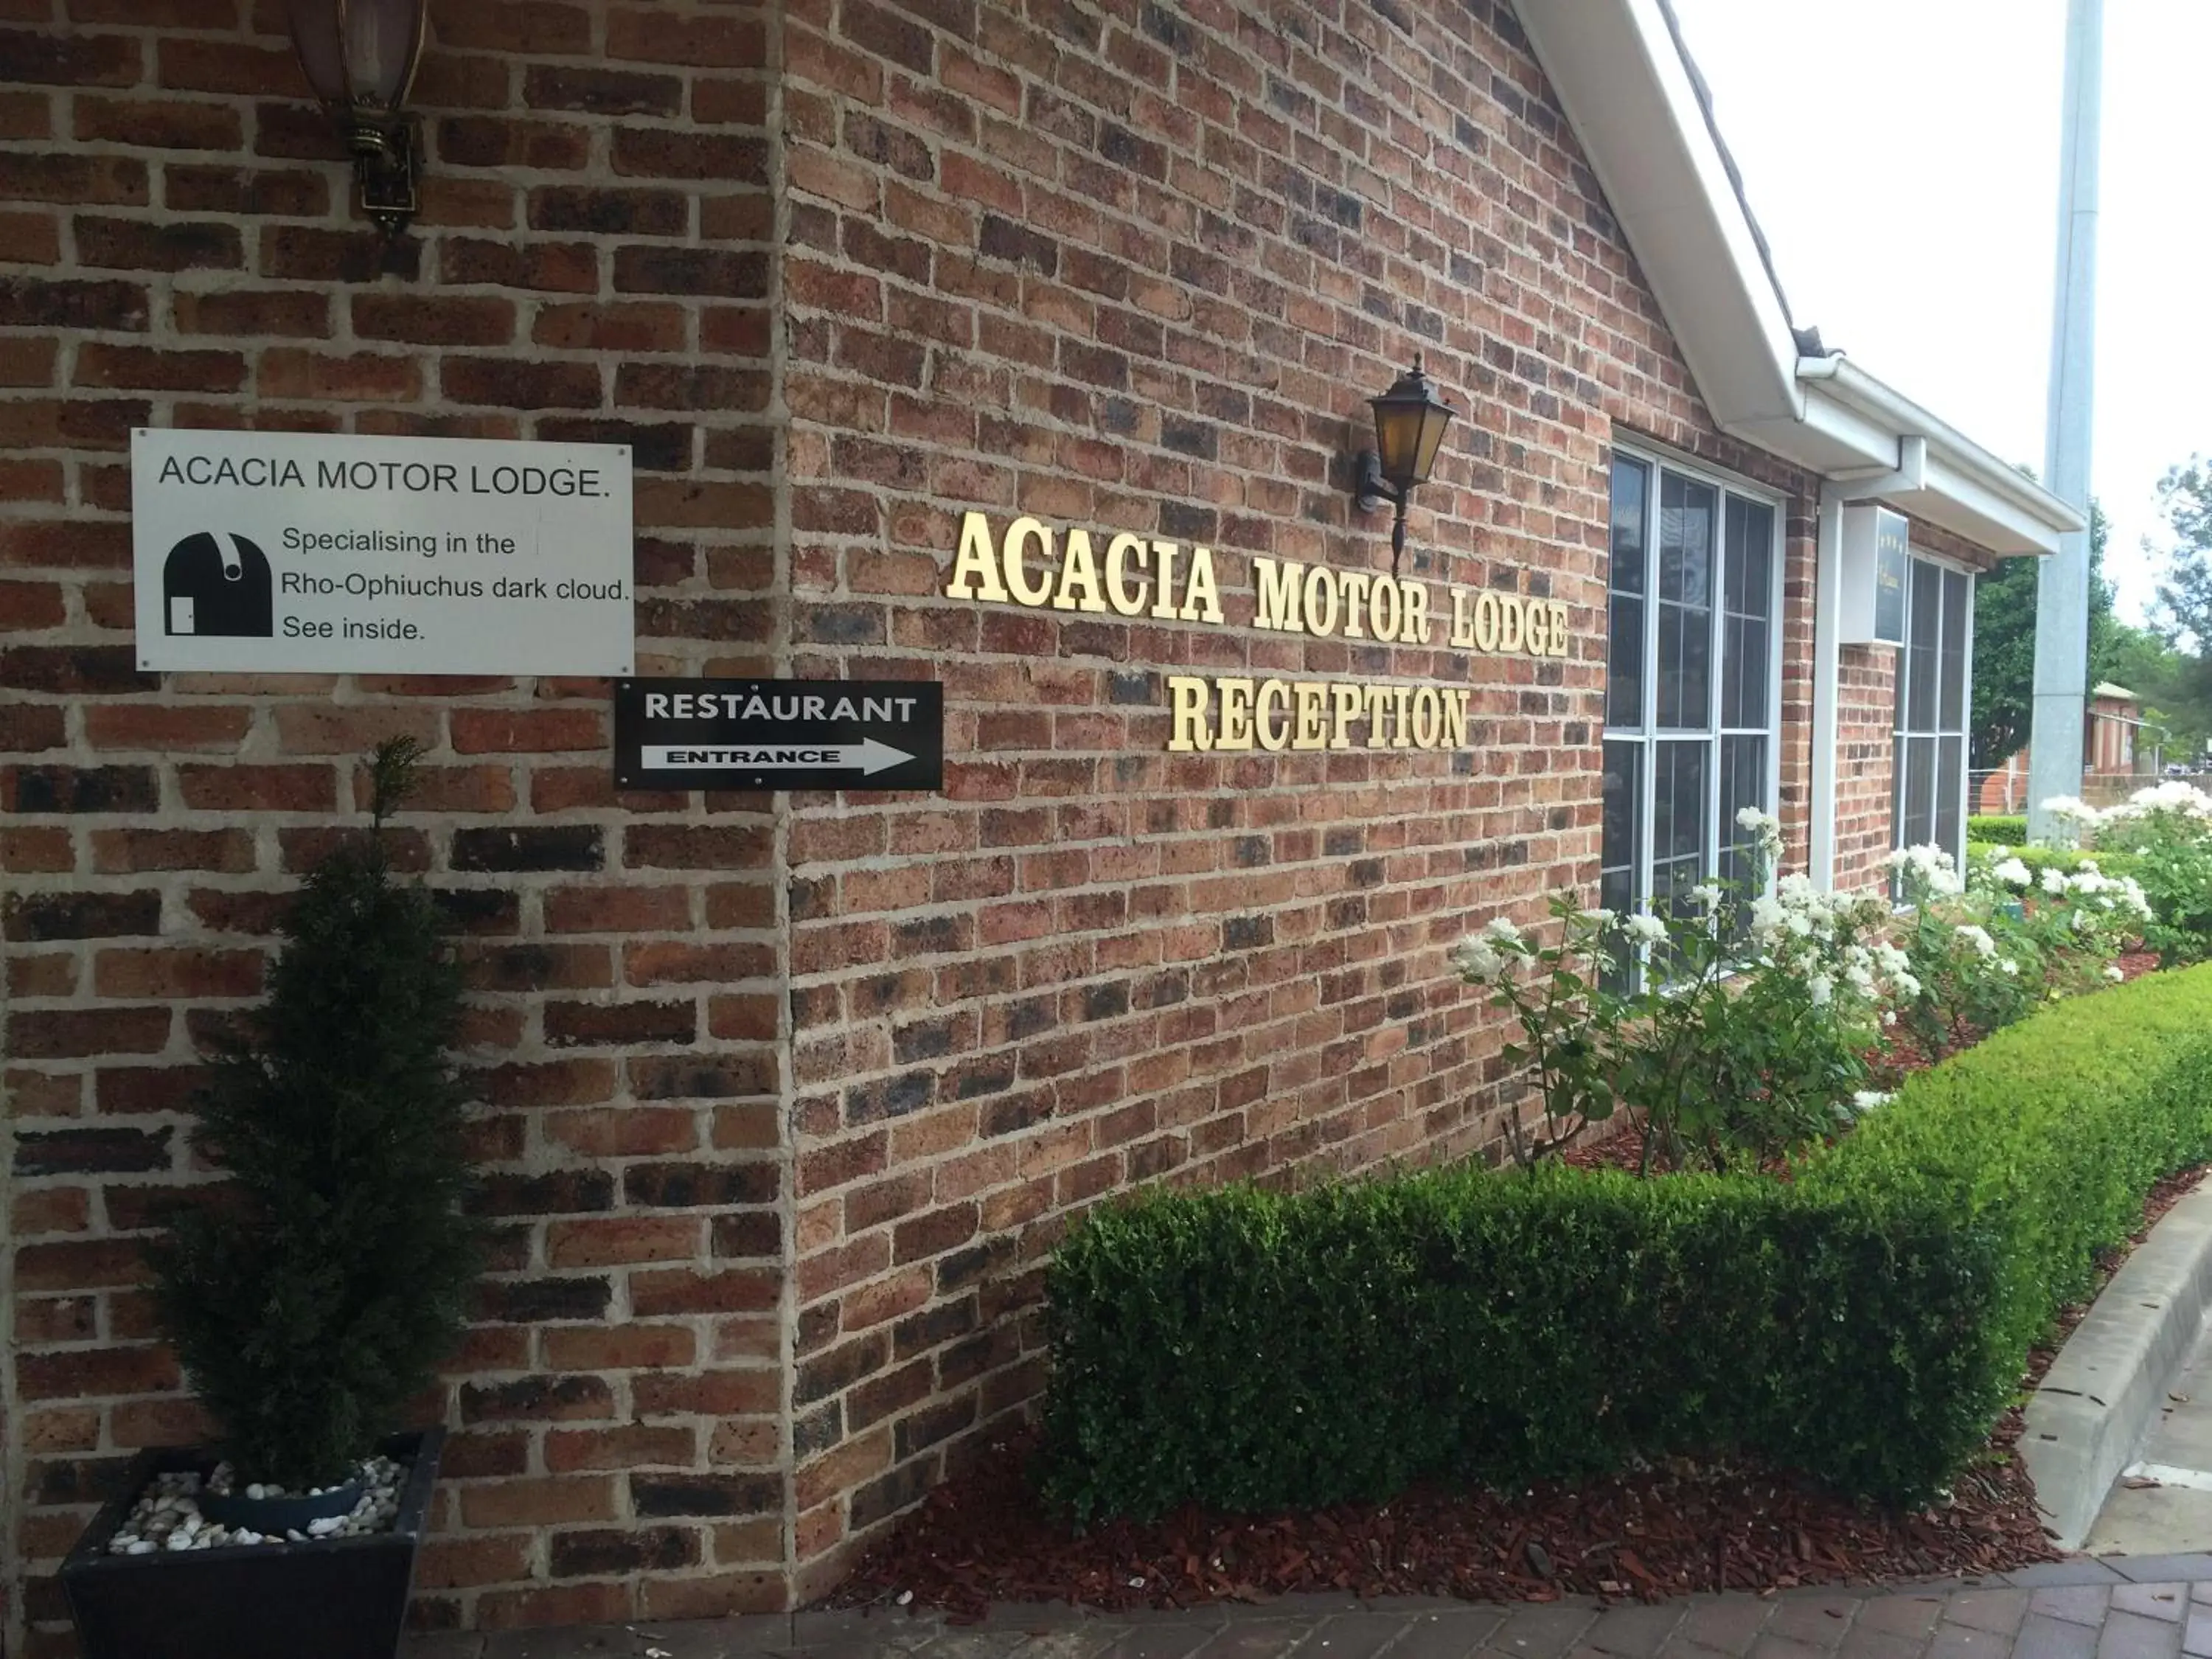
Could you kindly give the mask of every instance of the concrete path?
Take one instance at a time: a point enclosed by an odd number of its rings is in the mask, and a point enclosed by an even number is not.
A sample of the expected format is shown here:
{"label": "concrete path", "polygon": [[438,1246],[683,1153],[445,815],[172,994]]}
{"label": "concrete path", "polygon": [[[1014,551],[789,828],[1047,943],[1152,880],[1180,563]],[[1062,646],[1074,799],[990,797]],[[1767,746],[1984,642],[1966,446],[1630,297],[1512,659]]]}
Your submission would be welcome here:
{"label": "concrete path", "polygon": [[2212,1325],[2199,1334],[2177,1378],[2168,1383],[2163,1407],[2090,1528],[2083,1547],[2087,1553],[2212,1550]]}
{"label": "concrete path", "polygon": [[1089,1616],[1062,1605],[1000,1607],[981,1626],[950,1626],[935,1617],[842,1613],[416,1638],[405,1659],[2212,1659],[2212,1554],[2070,1560],[1969,1583],[1954,1580],[1886,1592],[1808,1591],[1687,1598],[1652,1606],[1588,1602],[1499,1606],[1418,1599],[1370,1603],[1328,1596],[1286,1597],[1260,1606],[1216,1606],[1185,1612]]}

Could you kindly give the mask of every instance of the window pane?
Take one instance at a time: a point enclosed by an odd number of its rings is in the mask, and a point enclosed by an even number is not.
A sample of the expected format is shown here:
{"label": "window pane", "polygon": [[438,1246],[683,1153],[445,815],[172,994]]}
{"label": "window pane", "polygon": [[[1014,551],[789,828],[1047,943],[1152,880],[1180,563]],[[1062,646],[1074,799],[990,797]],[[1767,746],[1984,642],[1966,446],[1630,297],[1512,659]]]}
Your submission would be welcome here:
{"label": "window pane", "polygon": [[1641,594],[1646,591],[1647,530],[1649,469],[1642,463],[1617,457],[1612,466],[1609,586],[1613,592]]}
{"label": "window pane", "polygon": [[1936,738],[1914,735],[1902,739],[1904,787],[1900,821],[1905,847],[1928,843],[1934,839],[1934,782],[1936,766]]}
{"label": "window pane", "polygon": [[[1635,910],[1640,895],[1638,867],[1640,862],[1641,782],[1644,745],[1637,743],[1607,742],[1603,744],[1602,835],[1598,904],[1624,915]],[[1634,963],[1628,951],[1618,951],[1601,976],[1607,988],[1622,992],[1632,987]]]}
{"label": "window pane", "polygon": [[1951,853],[1954,860],[1963,862],[1961,806],[1962,787],[1961,767],[1963,738],[1958,736],[1945,736],[1936,741],[1934,822],[1931,839]]}
{"label": "window pane", "polygon": [[1735,614],[1765,618],[1770,617],[1773,511],[1769,506],[1730,496],[1727,503],[1728,536],[1728,564],[1726,599],[1729,610]]}
{"label": "window pane", "polygon": [[1674,743],[1656,744],[1653,786],[1653,867],[1650,889],[1655,905],[1701,880],[1705,868],[1708,840],[1706,822],[1708,743]]}
{"label": "window pane", "polygon": [[1644,723],[1644,684],[1645,614],[1643,598],[1647,586],[1649,468],[1627,459],[1615,459],[1612,470],[1609,581],[1610,588],[1607,724],[1616,728],[1640,728]]}
{"label": "window pane", "polygon": [[1772,514],[1771,507],[1729,496],[1725,503],[1727,525],[1723,642],[1721,726],[1724,728],[1758,727],[1765,725],[1767,704]]}
{"label": "window pane", "polygon": [[1948,732],[1962,732],[1966,722],[1965,704],[1968,623],[1971,616],[1970,579],[1960,572],[1945,571],[1942,574],[1943,617],[1941,635],[1940,729]]}
{"label": "window pane", "polygon": [[1763,734],[1723,737],[1720,741],[1720,817],[1717,829],[1723,849],[1719,862],[1720,878],[1743,887],[1751,882],[1754,867],[1749,855],[1757,842],[1757,835],[1736,823],[1736,814],[1746,806],[1771,811],[1766,794],[1766,738]]}
{"label": "window pane", "polygon": [[1644,724],[1643,702],[1644,602],[1638,598],[1615,593],[1610,599],[1606,721],[1610,727],[1639,729]]}
{"label": "window pane", "polygon": [[1659,537],[1657,723],[1662,728],[1703,730],[1710,724],[1712,592],[1717,490],[1668,473],[1662,473]]}
{"label": "window pane", "polygon": [[1937,657],[1942,570],[1935,564],[1917,561],[1912,563],[1907,655],[1906,685],[1908,694],[1907,729],[1916,732],[1933,732],[1936,720]]}
{"label": "window pane", "polygon": [[[1643,744],[1608,740],[1603,746],[1604,771],[1602,802],[1601,882],[1610,882],[1617,872],[1629,883],[1628,897],[1634,897],[1633,872],[1639,854],[1640,792]],[[1601,900],[1609,908],[1615,908],[1612,898]]]}

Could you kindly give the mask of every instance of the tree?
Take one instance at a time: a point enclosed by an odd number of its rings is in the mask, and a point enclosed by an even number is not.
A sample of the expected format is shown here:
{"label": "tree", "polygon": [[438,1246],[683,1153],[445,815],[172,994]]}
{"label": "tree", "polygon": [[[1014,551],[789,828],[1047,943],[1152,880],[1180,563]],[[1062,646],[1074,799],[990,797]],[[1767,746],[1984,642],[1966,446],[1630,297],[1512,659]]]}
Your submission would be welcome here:
{"label": "tree", "polygon": [[216,1422],[242,1481],[268,1481],[297,1491],[348,1480],[457,1341],[475,1268],[476,1230],[461,1208],[469,1171],[462,1141],[465,1093],[449,1055],[462,1015],[460,974],[428,894],[394,878],[380,830],[407,788],[418,745],[406,738],[380,746],[371,766],[373,827],[319,861],[289,912],[267,1000],[221,1048],[210,1084],[196,1098],[195,1146],[228,1172],[213,1197],[179,1206],[150,1251],[159,1323]]}
{"label": "tree", "polygon": [[2192,456],[2188,463],[2167,469],[2158,486],[2161,511],[2174,537],[2174,544],[2166,552],[2166,575],[2158,586],[2155,616],[2160,632],[2171,642],[2200,662],[2212,646],[2212,477],[2203,457]]}
{"label": "tree", "polygon": [[[1976,581],[1972,672],[1971,764],[1976,770],[1997,767],[2028,743],[2032,721],[2037,594],[2041,558],[2005,558]],[[2091,504],[2087,684],[2117,677],[2116,662],[2124,627],[2115,616],[2113,586],[2101,574],[2110,526],[2100,505]]]}

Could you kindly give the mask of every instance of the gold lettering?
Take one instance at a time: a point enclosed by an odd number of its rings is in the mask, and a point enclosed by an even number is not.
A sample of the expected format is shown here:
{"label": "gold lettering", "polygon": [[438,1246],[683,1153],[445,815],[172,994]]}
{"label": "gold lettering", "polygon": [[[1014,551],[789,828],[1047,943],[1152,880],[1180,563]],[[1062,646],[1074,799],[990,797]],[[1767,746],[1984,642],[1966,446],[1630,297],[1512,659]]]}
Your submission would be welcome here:
{"label": "gold lettering", "polygon": [[1158,596],[1150,611],[1152,617],[1163,620],[1176,620],[1179,614],[1175,602],[1176,566],[1179,550],[1177,544],[1155,540],[1152,545],[1159,560]]}
{"label": "gold lettering", "polygon": [[1508,593],[1499,601],[1502,615],[1498,648],[1504,652],[1517,652],[1522,648],[1525,616],[1523,600],[1518,594]]}
{"label": "gold lettering", "polygon": [[1472,607],[1472,595],[1466,589],[1455,587],[1451,590],[1453,617],[1449,642],[1455,649],[1472,649],[1475,646]]}
{"label": "gold lettering", "polygon": [[1428,593],[1425,583],[1407,579],[1398,582],[1405,609],[1397,636],[1401,642],[1416,642],[1425,646],[1431,642],[1431,631],[1428,607]]}
{"label": "gold lettering", "polygon": [[1261,629],[1304,632],[1300,601],[1304,567],[1294,562],[1254,556],[1253,561],[1256,605],[1254,626]]}
{"label": "gold lettering", "polygon": [[1079,605],[1085,612],[1103,612],[1107,606],[1102,595],[1090,534],[1084,529],[1070,529],[1063,554],[1058,591],[1051,600],[1054,609],[1072,610],[1079,608],[1076,589],[1079,586],[1084,592]]}
{"label": "gold lettering", "polygon": [[1304,575],[1303,597],[1306,631],[1326,637],[1335,631],[1340,591],[1335,573],[1328,566],[1316,566],[1309,569]]}
{"label": "gold lettering", "polygon": [[1442,723],[1442,701],[1436,688],[1424,685],[1415,692],[1413,706],[1413,739],[1416,745],[1424,749],[1433,749],[1438,746],[1438,738]]}
{"label": "gold lettering", "polygon": [[1524,637],[1527,649],[1530,654],[1540,657],[1550,654],[1548,631],[1548,611],[1542,602],[1531,599],[1525,606]]}
{"label": "gold lettering", "polygon": [[1006,532],[1001,559],[1006,586],[1017,604],[1030,607],[1043,606],[1051,597],[1053,583],[1049,576],[1035,586],[1030,586],[1024,558],[1024,545],[1032,539],[1040,544],[1044,559],[1049,563],[1052,554],[1052,538],[1046,527],[1036,518],[1025,516],[1012,520]]}
{"label": "gold lettering", "polygon": [[1294,686],[1297,701],[1297,727],[1291,747],[1297,750],[1319,750],[1327,746],[1327,733],[1324,723],[1323,711],[1328,687],[1322,682],[1299,681]]}
{"label": "gold lettering", "polygon": [[[1287,709],[1291,690],[1290,684],[1279,679],[1270,678],[1261,682],[1258,692],[1255,716],[1256,734],[1261,747],[1270,751],[1279,751],[1288,746],[1291,736]],[[1280,725],[1276,724],[1271,712],[1271,704],[1282,706],[1285,712]]]}
{"label": "gold lettering", "polygon": [[[1146,543],[1142,538],[1125,532],[1113,537],[1107,548],[1106,581],[1108,595],[1115,611],[1124,617],[1137,617],[1144,609],[1148,583],[1141,578],[1150,559]],[[1133,556],[1141,579],[1133,592],[1127,587],[1125,579],[1126,562]]]}
{"label": "gold lettering", "polygon": [[987,516],[978,510],[963,514],[955,567],[944,592],[945,596],[958,599],[977,599],[995,603],[1006,603],[1007,596],[997,571]]}
{"label": "gold lettering", "polygon": [[1220,606],[1212,550],[1200,544],[1194,549],[1194,561],[1186,594],[1179,613],[1182,620],[1195,620],[1219,625],[1224,618]]}
{"label": "gold lettering", "polygon": [[1167,683],[1172,699],[1172,726],[1169,750],[1173,752],[1205,752],[1213,746],[1207,722],[1208,689],[1206,681],[1194,677],[1168,676]]}
{"label": "gold lettering", "polygon": [[1251,750],[1254,742],[1253,714],[1254,682],[1250,678],[1222,677],[1215,682],[1220,696],[1220,712],[1214,746],[1218,750]]}
{"label": "gold lettering", "polygon": [[1465,748],[1468,738],[1468,714],[1472,692],[1465,688],[1447,688],[1443,689],[1443,746],[1455,749]]}
{"label": "gold lettering", "polygon": [[1391,746],[1395,748],[1406,748],[1413,746],[1410,715],[1412,688],[1398,684],[1390,688],[1393,708],[1393,734]]}
{"label": "gold lettering", "polygon": [[1351,748],[1348,732],[1351,721],[1358,716],[1362,702],[1362,688],[1351,683],[1334,682],[1329,686],[1334,705],[1333,718],[1333,735],[1328,747],[1334,750]]}
{"label": "gold lettering", "polygon": [[1379,575],[1375,580],[1370,597],[1370,625],[1375,637],[1379,641],[1394,641],[1404,637],[1401,631],[1406,615],[1399,584],[1388,575]]}
{"label": "gold lettering", "polygon": [[1498,647],[1499,626],[1498,598],[1494,592],[1486,590],[1477,595],[1474,610],[1474,638],[1476,647],[1484,652],[1494,652]]}
{"label": "gold lettering", "polygon": [[1364,700],[1368,722],[1368,748],[1374,749],[1386,746],[1383,714],[1390,698],[1390,687],[1381,684],[1371,684],[1358,688]]}
{"label": "gold lettering", "polygon": [[1348,572],[1338,578],[1345,607],[1345,635],[1352,638],[1365,638],[1366,634],[1363,625],[1363,615],[1367,605],[1368,592],[1373,578],[1365,573]]}
{"label": "gold lettering", "polygon": [[1568,621],[1567,606],[1563,601],[1552,600],[1546,603],[1550,622],[1550,637],[1551,654],[1559,657],[1567,656],[1569,649]]}

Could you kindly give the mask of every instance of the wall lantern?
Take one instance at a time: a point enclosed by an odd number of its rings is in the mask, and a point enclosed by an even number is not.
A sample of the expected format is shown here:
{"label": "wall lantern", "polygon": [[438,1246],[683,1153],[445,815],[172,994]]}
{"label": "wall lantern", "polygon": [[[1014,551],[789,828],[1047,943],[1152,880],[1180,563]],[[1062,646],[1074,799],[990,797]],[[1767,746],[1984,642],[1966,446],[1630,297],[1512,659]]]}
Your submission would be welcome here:
{"label": "wall lantern", "polygon": [[1376,436],[1376,449],[1361,451],[1355,464],[1354,493],[1358,507],[1365,512],[1395,502],[1392,542],[1394,575],[1404,547],[1407,506],[1413,489],[1428,480],[1443,438],[1456,411],[1443,401],[1417,355],[1412,368],[1396,380],[1386,393],[1370,399]]}
{"label": "wall lantern", "polygon": [[297,54],[308,82],[353,154],[359,205],[389,238],[398,235],[416,211],[421,148],[417,129],[403,108],[416,71],[424,35],[427,0],[288,0],[289,27]]}

